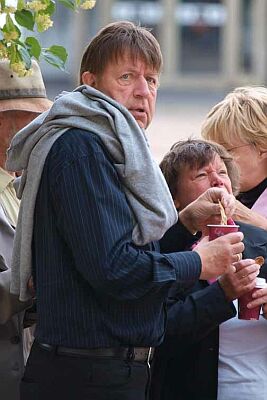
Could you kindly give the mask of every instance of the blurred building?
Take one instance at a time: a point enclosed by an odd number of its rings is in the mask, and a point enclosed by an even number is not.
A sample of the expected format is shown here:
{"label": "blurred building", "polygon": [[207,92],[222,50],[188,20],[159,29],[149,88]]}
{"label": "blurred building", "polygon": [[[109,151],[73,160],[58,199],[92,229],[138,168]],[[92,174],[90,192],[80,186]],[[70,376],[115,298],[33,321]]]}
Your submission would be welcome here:
{"label": "blurred building", "polygon": [[95,9],[88,12],[80,12],[74,16],[70,11],[61,7],[55,18],[55,29],[49,30],[45,39],[49,43],[55,43],[63,45],[69,50],[69,60],[67,65],[68,75],[58,72],[53,68],[47,68],[43,63],[43,69],[48,83],[54,80],[62,80],[71,87],[76,86],[79,64],[82,52],[90,37],[96,33],[99,28],[112,21],[125,19],[133,21],[150,28],[161,44],[164,58],[164,70],[161,80],[161,88],[184,89],[227,89],[234,86],[246,84],[266,84],[267,80],[267,0],[208,0],[204,1],[186,0],[97,0]]}

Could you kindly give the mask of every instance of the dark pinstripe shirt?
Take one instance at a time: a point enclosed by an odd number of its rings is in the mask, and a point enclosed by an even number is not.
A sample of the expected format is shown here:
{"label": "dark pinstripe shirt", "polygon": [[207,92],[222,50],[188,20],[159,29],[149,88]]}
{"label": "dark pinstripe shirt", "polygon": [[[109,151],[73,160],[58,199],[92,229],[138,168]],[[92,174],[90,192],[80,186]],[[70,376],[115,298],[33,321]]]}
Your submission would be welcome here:
{"label": "dark pinstripe shirt", "polygon": [[[165,256],[156,251],[158,244],[151,244],[141,248],[134,245],[131,240],[133,226],[132,215],[116,171],[100,140],[95,135],[74,128],[61,136],[52,147],[45,164],[37,198],[34,223],[33,260],[34,277],[36,285],[38,321],[36,333],[37,340],[47,343],[72,347],[82,347],[155,346],[161,342],[165,328],[165,316],[164,303],[171,284],[176,280],[182,284],[193,282],[198,279],[201,268],[200,258],[196,252],[172,253]],[[177,238],[183,248],[186,236],[184,229],[184,234]]]}

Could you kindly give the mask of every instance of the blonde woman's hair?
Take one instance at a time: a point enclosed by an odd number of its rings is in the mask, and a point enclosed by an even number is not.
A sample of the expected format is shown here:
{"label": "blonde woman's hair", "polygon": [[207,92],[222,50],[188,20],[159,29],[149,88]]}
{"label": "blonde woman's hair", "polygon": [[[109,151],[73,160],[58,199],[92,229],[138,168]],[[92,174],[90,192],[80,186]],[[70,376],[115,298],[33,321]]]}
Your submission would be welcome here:
{"label": "blonde woman's hair", "polygon": [[267,149],[267,88],[263,87],[256,87],[249,86],[245,87],[238,87],[231,92],[219,103],[210,110],[202,124],[201,131],[202,136],[206,139],[230,146],[237,142],[248,144],[252,144],[262,149]]}

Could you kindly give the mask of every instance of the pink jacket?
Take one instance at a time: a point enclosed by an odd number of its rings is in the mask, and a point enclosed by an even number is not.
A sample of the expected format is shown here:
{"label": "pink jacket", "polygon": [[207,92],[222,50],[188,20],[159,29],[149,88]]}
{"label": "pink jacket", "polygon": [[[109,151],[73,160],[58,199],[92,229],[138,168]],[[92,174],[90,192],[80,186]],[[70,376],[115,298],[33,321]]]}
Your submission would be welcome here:
{"label": "pink jacket", "polygon": [[265,190],[257,200],[254,204],[252,208],[252,210],[257,212],[267,218],[267,187]]}

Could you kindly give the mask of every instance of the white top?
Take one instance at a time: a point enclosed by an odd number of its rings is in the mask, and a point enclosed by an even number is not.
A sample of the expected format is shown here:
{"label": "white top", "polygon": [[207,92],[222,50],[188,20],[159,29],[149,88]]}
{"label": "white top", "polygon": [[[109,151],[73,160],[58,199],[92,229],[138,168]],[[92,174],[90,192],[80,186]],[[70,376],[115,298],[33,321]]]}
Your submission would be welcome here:
{"label": "white top", "polygon": [[7,219],[13,228],[17,227],[16,226],[18,216],[19,206],[19,199],[17,198],[15,190],[13,186],[14,177],[6,171],[0,167],[0,203]]}
{"label": "white top", "polygon": [[[261,315],[259,321],[253,321],[239,320],[237,316],[220,325],[220,341],[219,356],[218,379],[218,400],[267,400],[267,321]],[[234,301],[235,306],[237,309],[237,301]]]}

